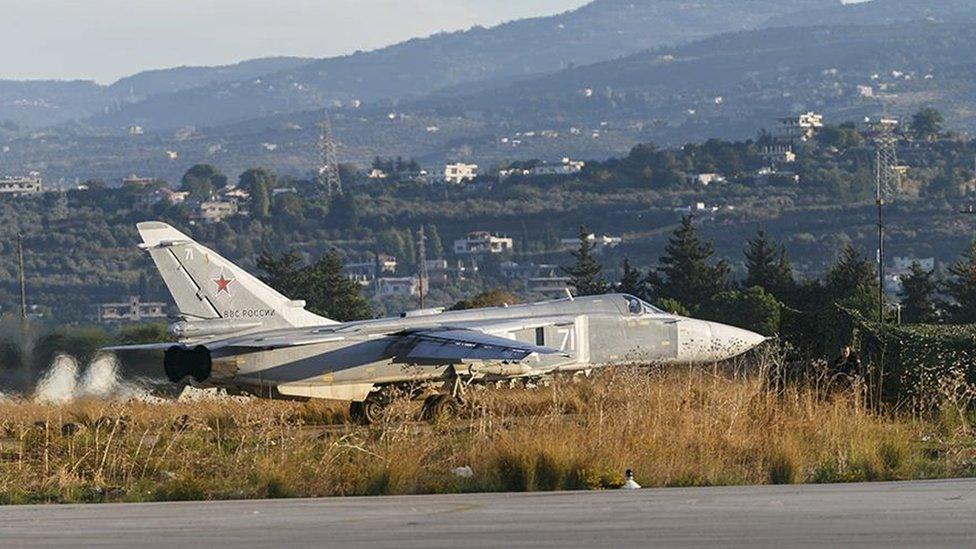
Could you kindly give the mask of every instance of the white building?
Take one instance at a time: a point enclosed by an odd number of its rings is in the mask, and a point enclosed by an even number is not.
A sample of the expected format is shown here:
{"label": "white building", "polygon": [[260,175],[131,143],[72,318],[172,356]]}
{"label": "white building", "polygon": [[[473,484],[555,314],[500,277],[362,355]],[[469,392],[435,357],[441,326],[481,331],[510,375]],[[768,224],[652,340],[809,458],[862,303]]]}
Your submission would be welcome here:
{"label": "white building", "polygon": [[779,119],[779,130],[782,137],[792,139],[797,138],[803,141],[811,139],[816,135],[816,132],[824,126],[823,119],[823,115],[813,112],[808,112],[796,116]]}
{"label": "white building", "polygon": [[494,254],[507,252],[513,250],[513,239],[511,238],[483,231],[469,233],[465,238],[459,239],[454,241],[454,253],[457,255],[472,255],[486,253],[490,253]]}
{"label": "white building", "polygon": [[166,304],[161,302],[149,302],[143,303],[138,296],[131,296],[127,302],[109,303],[100,304],[96,307],[95,316],[96,321],[102,323],[135,322],[146,320],[152,320],[167,319]]}
{"label": "white building", "polygon": [[0,177],[0,195],[15,196],[22,196],[40,193],[43,191],[42,179],[37,172],[30,172],[27,176],[21,177],[14,177],[8,176]]}
{"label": "white building", "polygon": [[701,173],[697,174],[687,174],[685,177],[688,184],[694,185],[707,186],[713,183],[722,183],[726,182],[726,178],[720,174],[716,173]]}
{"label": "white building", "polygon": [[454,163],[445,165],[444,174],[444,182],[450,184],[461,184],[467,181],[473,180],[477,175],[478,166],[476,164]]}
{"label": "white building", "polygon": [[[606,249],[615,247],[622,242],[622,238],[605,235],[598,236],[593,233],[587,234],[587,241],[594,245],[594,253],[600,253]],[[576,248],[579,244],[579,237],[573,238],[565,238],[561,239],[561,244],[566,248],[571,249]]]}
{"label": "white building", "polygon": [[761,153],[761,157],[768,162],[772,164],[787,163],[794,163],[796,160],[796,155],[793,151],[791,145],[787,144],[777,144],[775,145],[764,146]]}
{"label": "white building", "polygon": [[386,254],[380,254],[371,261],[366,261],[350,263],[343,266],[343,273],[350,279],[358,282],[363,285],[367,285],[375,280],[377,275],[390,274],[395,273],[397,266],[397,261],[396,257]]}
{"label": "white building", "polygon": [[380,297],[392,297],[396,296],[403,297],[419,295],[420,285],[417,277],[382,277],[376,280],[377,284],[377,295]]}
{"label": "white building", "polygon": [[567,157],[564,157],[560,164],[543,164],[535,167],[529,170],[529,175],[537,176],[554,175],[571,175],[581,172],[585,166],[585,162],[581,161],[574,161]]}
{"label": "white building", "polygon": [[200,204],[193,216],[196,219],[211,223],[222,221],[239,213],[239,208],[238,204],[232,202],[214,201],[208,201]]}
{"label": "white building", "polygon": [[151,185],[156,182],[156,179],[151,177],[138,177],[135,173],[131,173],[121,179],[121,185],[131,187],[145,187]]}

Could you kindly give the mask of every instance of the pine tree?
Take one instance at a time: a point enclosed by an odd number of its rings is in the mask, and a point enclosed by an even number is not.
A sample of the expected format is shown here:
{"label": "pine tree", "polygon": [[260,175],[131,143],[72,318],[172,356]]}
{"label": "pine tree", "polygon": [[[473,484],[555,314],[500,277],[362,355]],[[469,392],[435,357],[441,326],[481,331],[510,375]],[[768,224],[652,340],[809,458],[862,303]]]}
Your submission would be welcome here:
{"label": "pine tree", "polygon": [[934,296],[937,290],[937,283],[934,279],[932,272],[924,270],[917,261],[912,263],[908,275],[901,278],[902,288],[899,294],[902,306],[901,311],[903,321],[907,323],[932,323],[938,319]]}
{"label": "pine tree", "polygon": [[617,286],[617,291],[621,293],[628,294],[641,297],[643,293],[642,277],[640,271],[632,266],[628,258],[624,258],[622,276]]}
{"label": "pine tree", "polygon": [[769,237],[765,230],[760,228],[754,238],[748,241],[748,247],[744,253],[746,259],[747,275],[745,282],[745,288],[760,287],[780,298],[793,286],[793,276],[792,267],[787,256],[785,248],[782,244],[777,245]]}
{"label": "pine tree", "polygon": [[306,269],[303,278],[309,290],[306,299],[308,309],[313,312],[341,322],[371,318],[372,312],[369,303],[361,294],[361,286],[356,282],[346,277],[342,272],[342,265],[337,251],[333,249],[328,252],[317,262]]}
{"label": "pine tree", "polygon": [[571,278],[569,285],[575,288],[577,296],[597,295],[607,293],[609,288],[602,274],[602,266],[594,257],[595,244],[589,240],[589,233],[584,227],[580,227],[578,251],[570,252],[577,261],[572,267],[563,267],[563,271]]}
{"label": "pine tree", "polygon": [[661,266],[647,275],[647,282],[651,289],[654,299],[672,299],[694,312],[710,301],[713,297],[728,288],[729,266],[722,260],[710,266],[709,261],[714,254],[713,246],[709,243],[701,241],[694,225],[692,216],[685,216],[670,238],[665,250],[665,255],[660,258]]}
{"label": "pine tree", "polygon": [[950,277],[945,286],[946,292],[953,302],[949,310],[952,322],[961,324],[976,323],[976,240],[969,245],[967,250],[959,260],[949,268]]}
{"label": "pine tree", "polygon": [[439,259],[444,257],[444,252],[443,243],[436,225],[432,224],[426,225],[427,251],[428,257],[434,259]]}
{"label": "pine tree", "polygon": [[859,313],[865,318],[872,320],[878,318],[877,281],[874,266],[854,248],[848,245],[843,252],[839,261],[827,271],[825,287],[830,304],[836,304]]}

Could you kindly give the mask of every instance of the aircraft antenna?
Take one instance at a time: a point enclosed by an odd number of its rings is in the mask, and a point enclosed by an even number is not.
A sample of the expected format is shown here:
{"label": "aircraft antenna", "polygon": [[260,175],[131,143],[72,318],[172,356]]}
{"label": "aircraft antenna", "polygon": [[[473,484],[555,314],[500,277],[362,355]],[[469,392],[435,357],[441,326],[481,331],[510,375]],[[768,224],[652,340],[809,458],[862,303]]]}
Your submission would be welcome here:
{"label": "aircraft antenna", "polygon": [[335,142],[333,136],[331,123],[327,114],[319,124],[320,132],[318,146],[320,154],[320,165],[318,168],[318,182],[320,186],[325,188],[326,193],[330,196],[334,193],[337,194],[342,194],[342,187],[339,172]]}

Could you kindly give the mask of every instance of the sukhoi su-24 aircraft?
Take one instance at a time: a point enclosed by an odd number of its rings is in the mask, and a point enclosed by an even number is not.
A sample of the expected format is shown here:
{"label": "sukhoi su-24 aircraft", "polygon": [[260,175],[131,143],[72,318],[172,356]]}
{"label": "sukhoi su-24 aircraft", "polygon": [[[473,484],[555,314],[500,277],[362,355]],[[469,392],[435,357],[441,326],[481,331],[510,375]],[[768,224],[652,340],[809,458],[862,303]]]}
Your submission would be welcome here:
{"label": "sukhoi su-24 aircraft", "polygon": [[175,302],[180,317],[169,328],[179,342],[139,346],[113,347],[111,351],[164,349],[163,367],[168,378],[176,384],[190,378],[200,385],[230,387],[263,397],[304,399],[317,398],[351,401],[351,415],[364,422],[376,421],[395,394],[424,398],[424,414],[429,418],[449,416],[464,402],[465,388],[474,383],[588,370],[607,365],[636,364],[680,364],[720,361],[740,355],[765,341],[763,336],[736,327],[669,314],[633,296],[618,294],[571,298],[527,304],[458,311],[426,310],[403,313],[400,317],[340,323],[306,311],[304,302],[287,298],[221,256],[163,222],[138,223],[143,248],[149,252]]}

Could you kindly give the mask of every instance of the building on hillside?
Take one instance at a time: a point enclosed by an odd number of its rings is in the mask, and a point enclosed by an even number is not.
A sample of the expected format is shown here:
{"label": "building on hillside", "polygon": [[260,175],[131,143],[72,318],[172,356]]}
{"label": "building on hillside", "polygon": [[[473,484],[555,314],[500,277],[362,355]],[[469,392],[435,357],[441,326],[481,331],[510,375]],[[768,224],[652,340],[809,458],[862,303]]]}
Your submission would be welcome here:
{"label": "building on hillside", "polygon": [[538,277],[530,278],[525,281],[525,290],[530,293],[541,295],[548,298],[554,298],[565,297],[568,289],[570,288],[570,278],[565,276],[552,276],[548,277]]}
{"label": "building on hillside", "polygon": [[203,221],[209,223],[219,222],[239,214],[240,209],[237,203],[220,201],[208,201],[200,204],[191,217],[196,220]]}
{"label": "building on hillside", "polygon": [[218,200],[224,202],[230,202],[238,205],[239,208],[248,202],[250,198],[250,194],[245,190],[238,187],[225,187],[217,192]]}
{"label": "building on hillside", "polygon": [[[598,236],[593,233],[591,233],[586,236],[588,242],[594,245],[594,253],[602,253],[605,249],[613,248],[622,243],[623,238],[605,235]],[[573,249],[579,246],[579,237],[573,238],[564,238],[560,241],[563,247],[567,249]]]}
{"label": "building on hillside", "polygon": [[497,254],[508,252],[513,250],[513,239],[505,236],[483,231],[468,233],[465,238],[455,240],[453,249],[456,255],[473,255],[487,253]]}
{"label": "building on hillside", "polygon": [[690,185],[694,185],[707,186],[714,183],[715,184],[726,182],[726,178],[722,175],[717,173],[699,173],[697,174],[686,174],[685,178],[687,183]]}
{"label": "building on hillside", "polygon": [[574,161],[565,156],[559,164],[542,164],[534,167],[529,170],[529,175],[536,176],[559,175],[570,175],[580,173],[585,166],[585,162],[581,161]]}
{"label": "building on hillside", "polygon": [[43,186],[41,176],[36,172],[31,172],[26,176],[6,176],[0,177],[0,195],[13,196],[23,196],[37,194],[43,192]]}
{"label": "building on hillside", "polygon": [[753,177],[756,184],[763,185],[774,185],[797,184],[800,182],[800,176],[792,171],[779,170],[772,167],[764,167],[756,171]]}
{"label": "building on hillside", "polygon": [[373,282],[378,276],[395,273],[397,268],[397,260],[395,256],[384,254],[379,254],[371,261],[364,261],[345,264],[343,267],[343,273],[350,279],[358,282],[363,285],[367,285]]}
{"label": "building on hillside", "polygon": [[367,174],[367,178],[375,180],[382,180],[388,178],[388,174],[384,170],[377,168],[372,168]]}
{"label": "building on hillside", "polygon": [[106,303],[99,304],[95,308],[94,318],[96,322],[109,324],[113,323],[134,322],[149,320],[163,320],[167,318],[166,309],[166,304],[162,302],[142,302],[139,296],[130,296],[128,302]]}
{"label": "building on hillside", "polygon": [[504,261],[499,267],[499,271],[503,278],[513,281],[525,281],[529,279],[536,278],[555,277],[561,273],[560,266],[552,264],[537,264],[533,263],[521,264],[511,261]]}
{"label": "building on hillside", "polygon": [[777,144],[764,146],[760,154],[763,159],[767,162],[774,165],[784,163],[795,163],[796,157],[791,144]]}
{"label": "building on hillside", "polygon": [[446,184],[462,184],[468,181],[474,180],[477,176],[478,164],[453,163],[445,165],[443,179]]}
{"label": "building on hillside", "polygon": [[779,118],[779,129],[778,127],[780,137],[791,140],[798,139],[802,141],[806,141],[813,138],[820,129],[824,126],[823,119],[823,115],[811,111],[791,117]]}
{"label": "building on hillside", "polygon": [[[379,297],[406,297],[419,295],[420,289],[419,279],[416,277],[381,277],[376,280],[376,292]],[[428,285],[425,281],[425,292]]]}
{"label": "building on hillside", "polygon": [[133,187],[138,188],[147,187],[157,182],[156,178],[148,177],[138,177],[135,173],[131,173],[121,179],[121,185],[124,187]]}
{"label": "building on hillside", "polygon": [[427,284],[431,287],[437,287],[464,280],[472,274],[477,272],[478,269],[475,261],[467,262],[460,260],[450,261],[446,259],[426,259]]}

